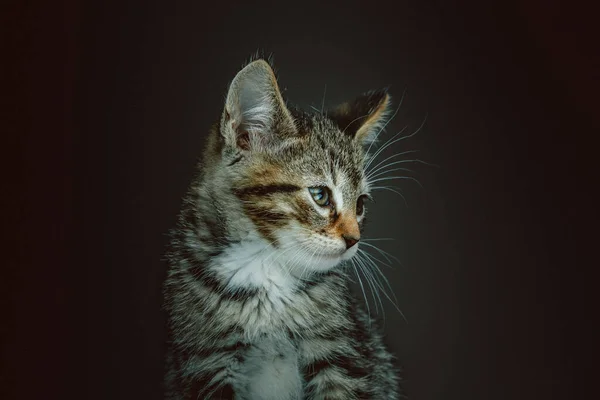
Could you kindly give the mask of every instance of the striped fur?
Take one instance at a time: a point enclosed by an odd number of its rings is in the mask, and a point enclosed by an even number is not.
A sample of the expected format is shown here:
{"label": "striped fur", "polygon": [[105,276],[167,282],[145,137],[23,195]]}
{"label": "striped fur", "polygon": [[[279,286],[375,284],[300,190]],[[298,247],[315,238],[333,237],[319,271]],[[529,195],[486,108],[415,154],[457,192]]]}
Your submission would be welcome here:
{"label": "striped fur", "polygon": [[[167,399],[331,399],[398,399],[401,395],[398,372],[377,328],[351,295],[344,266],[360,244],[347,248],[346,234],[359,235],[365,216],[356,214],[357,199],[370,191],[364,176],[365,147],[382,124],[388,109],[389,97],[386,92],[371,92],[327,115],[307,113],[285,106],[271,68],[264,60],[255,60],[241,70],[231,84],[221,120],[212,128],[198,174],[186,195],[176,228],[171,233],[168,276],[165,285],[165,306],[168,313],[169,345],[165,385]],[[330,187],[331,205],[317,206],[307,188],[317,186]]]}

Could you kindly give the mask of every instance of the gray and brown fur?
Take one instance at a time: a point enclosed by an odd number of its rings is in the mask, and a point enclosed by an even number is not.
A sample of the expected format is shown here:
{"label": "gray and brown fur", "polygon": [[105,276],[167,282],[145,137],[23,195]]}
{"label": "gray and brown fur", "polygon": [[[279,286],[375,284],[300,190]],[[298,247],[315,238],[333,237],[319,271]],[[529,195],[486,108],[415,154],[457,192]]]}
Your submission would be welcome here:
{"label": "gray and brown fur", "polygon": [[[169,344],[165,385],[167,399],[331,399],[397,399],[401,397],[398,371],[379,331],[350,293],[344,258],[353,253],[343,245],[345,236],[360,237],[364,215],[356,215],[357,197],[370,193],[364,170],[366,146],[378,134],[386,120],[390,101],[386,91],[370,92],[325,114],[310,114],[288,107],[281,96],[275,76],[269,63],[259,59],[250,63],[239,72],[231,84],[221,119],[211,130],[198,173],[188,192],[171,240],[168,277],[165,284],[165,303],[168,314]],[[307,187],[335,185],[336,195],[328,209],[319,209],[311,199]]]}

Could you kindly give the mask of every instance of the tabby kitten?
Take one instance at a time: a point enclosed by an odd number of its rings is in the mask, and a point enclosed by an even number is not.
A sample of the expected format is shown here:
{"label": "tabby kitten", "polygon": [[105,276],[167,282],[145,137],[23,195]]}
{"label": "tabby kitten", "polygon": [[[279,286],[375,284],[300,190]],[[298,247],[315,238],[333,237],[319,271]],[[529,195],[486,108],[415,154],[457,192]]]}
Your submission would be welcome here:
{"label": "tabby kitten", "polygon": [[236,399],[253,400],[290,399],[397,399],[401,396],[398,373],[392,362],[393,357],[384,347],[381,334],[350,293],[345,263],[356,254],[366,211],[363,203],[369,196],[369,183],[365,178],[366,148],[381,130],[387,119],[391,99],[384,90],[367,93],[326,113],[309,114],[286,106],[269,62],[259,59],[250,63],[239,72],[230,85],[221,119],[211,131],[197,178],[191,185],[172,238],[168,259],[170,266],[165,286],[169,333],[166,381],[166,399]]}

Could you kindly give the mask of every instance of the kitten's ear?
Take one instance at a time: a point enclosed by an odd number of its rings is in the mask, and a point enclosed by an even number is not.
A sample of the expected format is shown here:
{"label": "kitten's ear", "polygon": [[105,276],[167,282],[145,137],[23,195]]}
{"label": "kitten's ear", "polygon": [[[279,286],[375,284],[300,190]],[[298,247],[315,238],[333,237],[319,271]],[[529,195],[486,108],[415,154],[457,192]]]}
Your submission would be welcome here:
{"label": "kitten's ear", "polygon": [[246,150],[259,148],[270,141],[284,135],[289,135],[296,132],[294,121],[289,111],[286,107],[278,86],[273,70],[265,60],[256,60],[244,67],[236,76],[230,85],[222,118],[221,132],[228,144]]}
{"label": "kitten's ear", "polygon": [[352,101],[342,104],[328,112],[328,116],[336,122],[341,130],[347,134],[366,145],[375,140],[380,131],[385,125],[388,120],[390,112],[390,97],[385,88],[381,90],[368,92],[361,95]]}

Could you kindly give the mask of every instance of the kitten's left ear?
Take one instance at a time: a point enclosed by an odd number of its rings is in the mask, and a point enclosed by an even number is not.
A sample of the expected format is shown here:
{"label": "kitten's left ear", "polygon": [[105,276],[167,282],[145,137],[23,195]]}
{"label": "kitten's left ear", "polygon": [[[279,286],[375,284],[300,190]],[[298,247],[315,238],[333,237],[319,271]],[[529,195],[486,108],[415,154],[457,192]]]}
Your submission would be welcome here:
{"label": "kitten's left ear", "polygon": [[336,122],[341,130],[346,134],[365,144],[368,144],[375,140],[380,131],[385,125],[388,120],[391,101],[390,96],[385,89],[365,93],[350,102],[344,103],[328,112],[328,116]]}
{"label": "kitten's left ear", "polygon": [[221,132],[227,143],[243,150],[257,149],[269,142],[295,133],[296,129],[293,119],[285,104],[279,89],[275,75],[271,67],[266,61],[260,59],[250,63],[239,72],[231,83],[228,93],[222,119]]}

